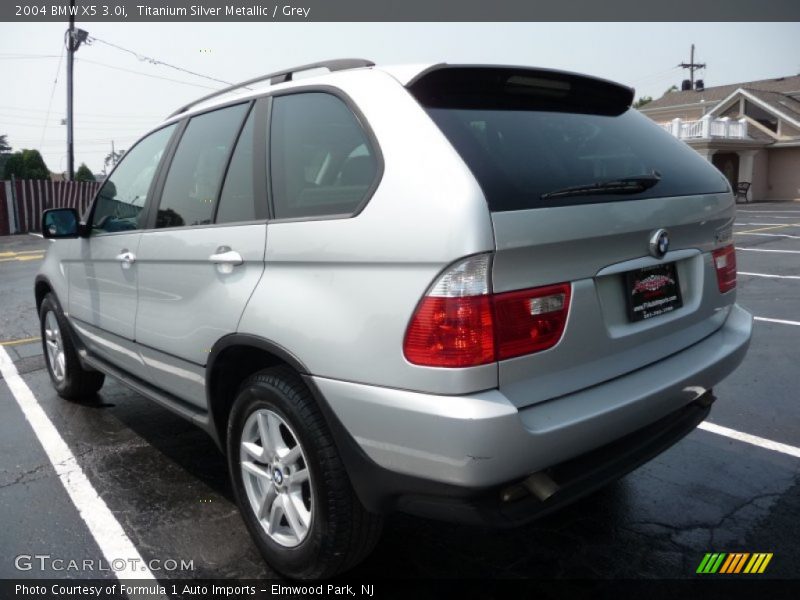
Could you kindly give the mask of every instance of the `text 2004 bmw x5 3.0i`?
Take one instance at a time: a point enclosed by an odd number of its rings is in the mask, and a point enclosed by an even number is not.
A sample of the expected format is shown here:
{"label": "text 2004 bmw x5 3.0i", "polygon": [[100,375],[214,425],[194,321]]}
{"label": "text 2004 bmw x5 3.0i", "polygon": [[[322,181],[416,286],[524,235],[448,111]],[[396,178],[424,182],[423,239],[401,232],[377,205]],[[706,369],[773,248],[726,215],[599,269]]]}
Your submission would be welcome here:
{"label": "text 2004 bmw x5 3.0i", "polygon": [[[713,387],[742,361],[750,339],[752,317],[735,303],[736,265],[732,236],[735,203],[727,180],[703,158],[631,107],[634,90],[605,80],[570,73],[521,67],[439,65],[378,68],[365,60],[349,59],[308,65],[254,79],[184,106],[134,145],[101,187],[83,222],[72,209],[53,209],[43,215],[43,233],[54,240],[34,284],[47,365],[55,388],[65,399],[92,395],[110,375],[208,431],[227,455],[233,487],[246,525],[270,566],[291,578],[326,577],[350,568],[370,552],[379,536],[382,515],[394,510],[464,522],[504,525],[521,524],[589,493],[670,447],[709,415]],[[294,79],[311,68],[325,72]]]}

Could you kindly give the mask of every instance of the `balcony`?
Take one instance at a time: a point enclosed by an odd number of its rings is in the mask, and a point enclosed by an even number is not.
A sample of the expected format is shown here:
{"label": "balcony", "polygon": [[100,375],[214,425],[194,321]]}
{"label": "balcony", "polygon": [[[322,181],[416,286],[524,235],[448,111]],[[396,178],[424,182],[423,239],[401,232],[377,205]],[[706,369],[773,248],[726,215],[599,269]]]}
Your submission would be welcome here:
{"label": "balcony", "polygon": [[747,123],[746,119],[732,120],[727,117],[713,120],[709,115],[697,120],[683,120],[679,118],[674,119],[670,122],[660,124],[663,128],[674,136],[682,140],[703,139],[748,139],[747,130]]}

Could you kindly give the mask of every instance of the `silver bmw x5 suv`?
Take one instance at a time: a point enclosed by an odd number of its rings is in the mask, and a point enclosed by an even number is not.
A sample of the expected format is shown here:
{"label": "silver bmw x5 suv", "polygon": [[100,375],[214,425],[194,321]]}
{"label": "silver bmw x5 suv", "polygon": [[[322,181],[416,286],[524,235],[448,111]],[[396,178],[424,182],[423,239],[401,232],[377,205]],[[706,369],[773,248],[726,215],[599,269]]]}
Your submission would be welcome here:
{"label": "silver bmw x5 suv", "polygon": [[447,65],[378,68],[366,60],[346,59],[299,67],[250,80],[184,106],[136,143],[107,179],[83,219],[71,208],[44,212],[43,235],[54,240],[34,284],[47,364],[56,391],[66,399],[93,395],[108,375],[205,429],[228,456],[231,480],[244,519],[263,556],[279,573],[300,578],[329,576],[355,566],[376,544],[382,515],[394,510],[471,523],[510,525],[525,522],[579,498],[629,471],[675,443],[706,417],[713,401],[712,387],[741,363],[751,336],[751,316],[735,303],[736,267],[732,236],[735,203],[727,180],[699,155],[630,107],[634,90],[605,80],[564,72],[523,67]]}

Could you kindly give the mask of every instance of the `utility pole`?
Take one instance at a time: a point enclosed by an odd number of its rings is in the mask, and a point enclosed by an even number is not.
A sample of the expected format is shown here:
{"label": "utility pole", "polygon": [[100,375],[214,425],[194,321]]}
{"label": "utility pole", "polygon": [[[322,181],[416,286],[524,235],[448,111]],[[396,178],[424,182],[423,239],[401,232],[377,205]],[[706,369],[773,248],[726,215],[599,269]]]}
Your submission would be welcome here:
{"label": "utility pole", "polygon": [[69,27],[66,38],[67,54],[67,156],[67,174],[69,182],[74,180],[74,158],[73,135],[73,84],[74,46],[74,12],[75,2],[72,0],[70,2]]}
{"label": "utility pole", "polygon": [[680,63],[678,66],[682,68],[690,70],[690,76],[691,88],[694,89],[694,71],[706,67],[706,63],[699,64],[694,62],[694,52],[695,48],[694,44],[691,44],[690,59],[690,63]]}
{"label": "utility pole", "polygon": [[68,181],[74,180],[74,153],[73,126],[74,122],[73,115],[73,78],[74,54],[80,46],[88,37],[88,32],[81,29],[75,29],[74,25],[75,17],[75,0],[70,0],[69,28],[67,32],[65,41],[67,50],[67,117],[66,121],[67,131],[67,165]]}

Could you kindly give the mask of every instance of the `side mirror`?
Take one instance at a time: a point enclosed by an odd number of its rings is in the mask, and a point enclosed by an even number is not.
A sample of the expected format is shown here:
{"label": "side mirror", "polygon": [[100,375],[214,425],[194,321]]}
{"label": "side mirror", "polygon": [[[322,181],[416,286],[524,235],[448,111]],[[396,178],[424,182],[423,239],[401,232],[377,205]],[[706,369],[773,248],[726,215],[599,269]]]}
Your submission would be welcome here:
{"label": "side mirror", "polygon": [[81,232],[81,228],[77,211],[73,208],[46,209],[42,215],[42,233],[43,237],[48,239],[69,238],[74,238],[79,236]]}

